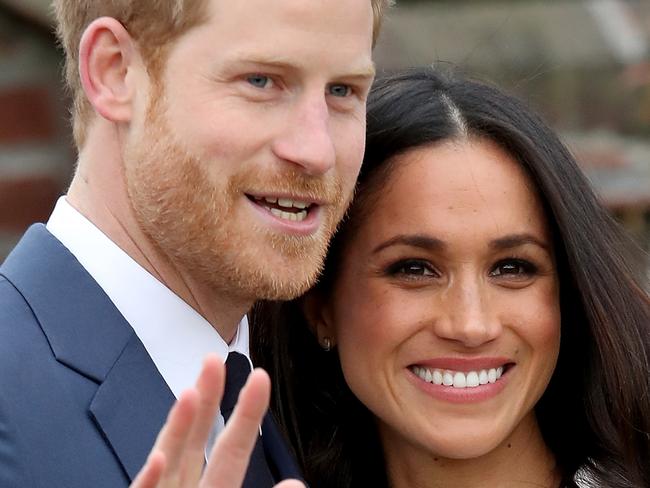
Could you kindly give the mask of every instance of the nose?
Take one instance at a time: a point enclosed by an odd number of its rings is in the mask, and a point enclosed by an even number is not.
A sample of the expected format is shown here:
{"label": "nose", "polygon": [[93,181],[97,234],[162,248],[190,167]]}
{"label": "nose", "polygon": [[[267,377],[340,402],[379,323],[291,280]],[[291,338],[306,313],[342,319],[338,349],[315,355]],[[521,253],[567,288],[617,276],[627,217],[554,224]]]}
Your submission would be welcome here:
{"label": "nose", "polygon": [[435,322],[435,332],[438,337],[456,342],[468,348],[475,348],[494,340],[502,333],[502,323],[493,309],[489,295],[489,291],[482,288],[480,283],[476,282],[469,283],[465,282],[452,286],[443,297],[441,314]]}
{"label": "nose", "polygon": [[324,174],[334,167],[336,156],[335,147],[331,132],[329,108],[325,99],[325,95],[321,93],[320,95],[306,96],[299,100],[292,106],[286,119],[285,127],[275,139],[273,145],[273,151],[278,158],[298,166],[307,174],[315,176]]}

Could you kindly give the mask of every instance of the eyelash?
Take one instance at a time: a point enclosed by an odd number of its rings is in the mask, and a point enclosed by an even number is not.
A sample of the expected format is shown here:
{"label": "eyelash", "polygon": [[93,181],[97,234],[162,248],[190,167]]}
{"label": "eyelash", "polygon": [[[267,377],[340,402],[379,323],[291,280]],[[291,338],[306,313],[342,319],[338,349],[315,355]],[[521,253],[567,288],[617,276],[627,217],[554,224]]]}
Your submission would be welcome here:
{"label": "eyelash", "polygon": [[[439,276],[439,274],[429,262],[419,259],[407,259],[398,261],[390,265],[386,270],[386,274],[389,276],[396,276],[401,275],[411,280],[422,279],[431,279]],[[410,266],[412,271],[417,267],[421,272],[416,273],[407,271]]]}
{"label": "eyelash", "polygon": [[[490,272],[491,276],[498,278],[505,276],[518,277],[529,277],[537,274],[538,268],[535,264],[525,259],[517,258],[512,257],[500,260],[494,266]],[[523,272],[493,274],[496,270],[504,266],[516,267]]]}
{"label": "eyelash", "polygon": [[[388,266],[385,272],[386,275],[394,277],[401,276],[409,280],[419,280],[434,279],[440,277],[439,272],[428,261],[420,259],[407,259],[400,260]],[[500,260],[494,264],[489,273],[490,277],[498,279],[514,279],[529,278],[537,274],[539,270],[535,264],[525,259],[511,257]],[[509,273],[498,270],[506,266],[517,269],[516,273]]]}
{"label": "eyelash", "polygon": [[[329,85],[328,88],[328,94],[334,96],[338,98],[347,98],[351,96],[355,93],[355,89],[350,85],[343,83],[334,83],[336,84]],[[346,91],[345,95],[341,96],[335,95],[331,92],[335,88],[340,88],[342,87],[346,89]]]}
{"label": "eyelash", "polygon": [[253,74],[246,75],[245,79],[247,83],[251,86],[262,90],[267,88],[267,86],[261,87],[254,84],[251,80],[260,79],[264,79],[272,85],[276,83],[271,76],[259,73],[251,73]]}
{"label": "eyelash", "polygon": [[[342,100],[350,97],[354,95],[358,92],[358,89],[351,85],[344,83],[335,83],[328,86],[328,94]],[[268,89],[270,86],[259,86],[251,81],[256,80],[265,79],[271,87],[275,86],[277,83],[273,76],[261,73],[253,73],[245,76],[245,81],[251,86],[261,90]],[[346,93],[341,96],[335,95],[332,91],[334,88],[346,88]]]}

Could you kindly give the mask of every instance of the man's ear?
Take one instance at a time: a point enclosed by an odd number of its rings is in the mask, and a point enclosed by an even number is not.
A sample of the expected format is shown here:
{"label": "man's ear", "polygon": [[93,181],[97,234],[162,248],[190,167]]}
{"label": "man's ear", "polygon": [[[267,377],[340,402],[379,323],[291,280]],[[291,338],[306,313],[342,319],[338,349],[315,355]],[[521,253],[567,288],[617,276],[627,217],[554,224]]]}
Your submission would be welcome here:
{"label": "man's ear", "polygon": [[336,345],[336,333],[330,311],[329,306],[322,293],[315,291],[310,291],[303,299],[302,307],[304,315],[312,331],[316,336],[319,343],[322,347],[328,350]]}
{"label": "man's ear", "polygon": [[113,122],[129,122],[132,116],[135,91],[135,80],[133,76],[129,76],[135,63],[139,58],[133,40],[123,25],[114,18],[102,17],[95,20],[86,28],[80,42],[79,65],[79,71],[82,85],[88,99],[96,111],[104,118]]}

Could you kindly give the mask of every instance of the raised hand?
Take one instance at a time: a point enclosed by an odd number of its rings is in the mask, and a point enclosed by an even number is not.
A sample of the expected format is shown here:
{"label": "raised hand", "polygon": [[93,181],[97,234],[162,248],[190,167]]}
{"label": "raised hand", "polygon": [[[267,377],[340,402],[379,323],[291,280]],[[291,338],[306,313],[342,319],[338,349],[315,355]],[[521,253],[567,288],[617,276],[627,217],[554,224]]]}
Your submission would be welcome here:
{"label": "raised hand", "polygon": [[[144,466],[132,484],[131,488],[240,488],[248,466],[249,458],[259,433],[259,426],[268,407],[270,395],[270,379],[263,370],[257,369],[252,372],[241,391],[237,405],[225,428],[220,434],[210,455],[207,465],[204,470],[204,449],[222,397],[225,374],[223,362],[215,355],[210,355],[206,359],[195,387],[183,393],[173,407]],[[303,483],[293,480],[286,480],[275,488],[304,488]]]}

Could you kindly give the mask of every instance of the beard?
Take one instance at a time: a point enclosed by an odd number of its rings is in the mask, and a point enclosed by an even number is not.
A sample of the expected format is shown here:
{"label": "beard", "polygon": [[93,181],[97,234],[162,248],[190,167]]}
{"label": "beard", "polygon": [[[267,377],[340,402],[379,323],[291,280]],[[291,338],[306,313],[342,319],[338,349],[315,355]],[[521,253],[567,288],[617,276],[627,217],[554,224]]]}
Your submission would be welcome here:
{"label": "beard", "polygon": [[[143,232],[180,273],[216,292],[247,299],[287,300],[297,297],[313,285],[319,276],[330,240],[353,195],[344,195],[341,182],[333,177],[313,177],[287,166],[269,170],[268,165],[256,167],[241,161],[229,163],[242,167],[234,174],[230,166],[221,173],[231,174],[230,179],[218,174],[226,163],[193,154],[177,139],[167,122],[163,95],[152,97],[140,139],[128,141],[124,153],[124,170],[128,195],[136,219]],[[265,226],[247,201],[245,194],[296,194],[329,203],[322,207],[322,222],[315,234],[304,236],[282,233]]]}

